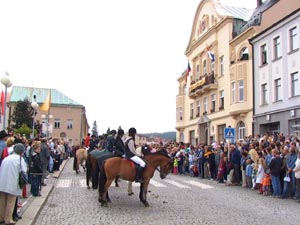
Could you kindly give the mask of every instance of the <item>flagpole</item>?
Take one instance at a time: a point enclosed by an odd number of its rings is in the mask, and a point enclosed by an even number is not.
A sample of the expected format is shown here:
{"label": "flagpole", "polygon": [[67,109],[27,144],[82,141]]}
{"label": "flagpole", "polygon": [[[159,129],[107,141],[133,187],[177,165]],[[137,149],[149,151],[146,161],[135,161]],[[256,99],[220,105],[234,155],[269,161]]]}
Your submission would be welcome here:
{"label": "flagpole", "polygon": [[46,134],[47,132],[47,139],[49,136],[49,121],[50,113],[51,99],[51,87],[49,90],[49,105],[47,115],[47,129]]}

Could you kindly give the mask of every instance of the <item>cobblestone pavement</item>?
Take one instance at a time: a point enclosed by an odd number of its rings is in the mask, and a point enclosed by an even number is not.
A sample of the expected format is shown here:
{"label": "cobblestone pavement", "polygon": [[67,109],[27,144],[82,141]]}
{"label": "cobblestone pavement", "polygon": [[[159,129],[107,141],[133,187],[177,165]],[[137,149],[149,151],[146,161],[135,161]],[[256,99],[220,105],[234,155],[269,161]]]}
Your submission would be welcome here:
{"label": "cobblestone pavement", "polygon": [[167,179],[161,180],[156,172],[155,176],[149,186],[148,199],[150,207],[146,208],[139,200],[138,195],[139,188],[137,184],[133,184],[134,195],[130,196],[127,195],[127,181],[121,181],[120,187],[111,186],[110,191],[111,202],[108,207],[101,207],[97,199],[98,195],[96,190],[86,189],[84,173],[76,175],[72,168],[73,159],[69,159],[63,171],[58,179],[49,179],[48,183],[54,183],[54,188],[35,222],[36,225],[123,225],[185,225],[190,224],[213,225],[300,225],[300,204],[291,199],[279,199],[260,195],[253,191],[240,187],[230,187],[219,184],[213,181],[186,176],[168,174]]}

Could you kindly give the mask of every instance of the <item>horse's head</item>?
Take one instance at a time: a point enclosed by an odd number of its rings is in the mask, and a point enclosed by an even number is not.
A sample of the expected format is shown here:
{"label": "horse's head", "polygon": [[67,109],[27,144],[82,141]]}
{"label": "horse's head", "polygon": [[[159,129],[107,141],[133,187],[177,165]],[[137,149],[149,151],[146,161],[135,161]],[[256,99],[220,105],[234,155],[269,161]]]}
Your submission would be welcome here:
{"label": "horse's head", "polygon": [[167,174],[171,172],[173,168],[173,159],[170,157],[169,156],[165,150],[161,150],[163,151],[160,151],[164,156],[166,158],[165,163],[160,166],[160,178],[162,179],[166,178]]}

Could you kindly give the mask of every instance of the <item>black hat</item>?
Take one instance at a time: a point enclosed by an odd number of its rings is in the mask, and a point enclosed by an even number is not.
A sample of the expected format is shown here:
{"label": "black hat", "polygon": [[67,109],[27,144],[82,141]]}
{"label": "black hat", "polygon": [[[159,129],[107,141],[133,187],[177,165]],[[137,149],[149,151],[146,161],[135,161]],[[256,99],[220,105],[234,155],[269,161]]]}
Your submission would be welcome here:
{"label": "black hat", "polygon": [[8,136],[9,136],[5,130],[1,130],[0,133],[0,139],[2,139]]}

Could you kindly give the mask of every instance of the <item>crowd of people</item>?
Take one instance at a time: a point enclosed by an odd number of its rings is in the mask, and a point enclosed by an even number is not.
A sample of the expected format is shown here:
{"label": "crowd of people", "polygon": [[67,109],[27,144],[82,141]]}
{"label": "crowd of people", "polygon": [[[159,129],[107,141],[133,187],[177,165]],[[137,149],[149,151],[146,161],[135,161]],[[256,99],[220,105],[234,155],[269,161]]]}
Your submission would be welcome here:
{"label": "crowd of people", "polygon": [[210,145],[200,144],[196,146],[181,143],[177,146],[172,145],[167,147],[169,153],[174,159],[174,165],[173,174],[188,174],[195,177],[214,180],[219,183],[223,183],[228,186],[237,185],[257,191],[258,194],[267,195],[278,198],[291,198],[300,203],[300,142],[298,136],[286,136],[282,134],[276,134],[272,135],[266,134],[261,136],[249,137],[235,143],[222,143],[214,142]]}
{"label": "crowd of people", "polygon": [[12,129],[8,133],[3,129],[0,133],[0,224],[12,225],[22,218],[18,213],[18,208],[20,204],[17,199],[21,196],[25,198],[29,196],[27,189],[27,185],[20,187],[19,182],[19,174],[21,171],[25,174],[28,184],[30,184],[30,194],[35,197],[41,196],[41,191],[42,187],[47,185],[46,182],[48,174],[60,169],[60,166],[63,160],[69,157],[71,149],[63,140],[47,138],[36,138],[33,140],[28,139],[24,136],[17,134],[15,135]]}

